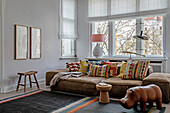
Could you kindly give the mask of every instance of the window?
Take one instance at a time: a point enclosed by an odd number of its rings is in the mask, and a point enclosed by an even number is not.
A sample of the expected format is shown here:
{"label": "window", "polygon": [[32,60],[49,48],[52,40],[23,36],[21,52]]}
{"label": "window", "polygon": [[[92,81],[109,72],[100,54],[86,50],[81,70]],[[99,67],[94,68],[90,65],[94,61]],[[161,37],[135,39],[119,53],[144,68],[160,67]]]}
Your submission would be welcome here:
{"label": "window", "polygon": [[[163,52],[163,17],[161,16],[157,16],[159,17],[148,17],[133,19],[123,19],[112,21],[92,22],[92,26],[91,28],[92,34],[104,34],[105,36],[105,41],[104,43],[100,43],[100,45],[103,49],[103,56],[109,56],[110,54],[109,48],[111,48],[111,52],[112,50],[113,52],[112,56],[129,55],[130,54],[122,53],[122,51],[128,51],[135,52],[149,56],[157,55],[161,56]],[[133,35],[140,34],[140,31],[144,31],[144,34],[150,39],[148,40],[142,41],[144,40],[138,40],[132,37],[135,36]],[[92,46],[91,51],[92,51],[96,44],[97,43],[92,43]],[[108,40],[111,38],[112,36],[112,40]],[[113,28],[112,29],[112,30],[109,29]],[[109,46],[112,45],[112,47]],[[113,27],[108,27],[111,26]],[[112,34],[114,35],[109,35]]]}
{"label": "window", "polygon": [[61,0],[61,10],[60,27],[60,28],[61,46],[62,44],[61,48],[62,48],[61,56],[64,57],[74,57],[75,55],[75,48],[77,36],[77,21],[76,8],[77,4],[76,6],[76,0]]}
{"label": "window", "polygon": [[66,57],[73,56],[74,56],[75,51],[74,48],[75,48],[74,41],[76,40],[68,39],[62,39],[62,56]]}
{"label": "window", "polygon": [[162,54],[163,50],[163,38],[162,27],[163,29],[162,23],[163,25],[163,20],[161,19],[164,19],[160,16],[156,17],[144,18],[144,31],[147,36],[148,38],[149,36],[149,40],[144,42],[144,46],[145,50],[144,49],[144,54],[149,55],[162,55],[163,53]]}
{"label": "window", "polygon": [[124,51],[135,51],[136,47],[135,48],[136,42],[136,41],[133,37],[136,33],[136,20],[134,19],[129,19],[125,20],[117,20],[113,22],[115,26],[113,30],[114,30],[115,36],[113,38],[115,39],[113,39],[115,43],[114,45],[115,45],[114,49],[115,48],[113,52],[116,54],[114,55],[125,55],[127,54],[121,52]]}
{"label": "window", "polygon": [[[104,34],[105,38],[105,42],[100,43],[100,45],[103,49],[103,56],[108,56],[109,44],[109,26],[108,21],[103,21],[105,22],[96,22],[92,23],[92,34]],[[93,41],[92,46],[92,51],[95,46],[97,42],[94,43]]]}
{"label": "window", "polygon": [[[122,56],[124,57],[129,54],[122,53],[122,51],[137,52],[135,53],[143,54],[150,57],[151,56],[163,56],[163,41],[165,37],[163,37],[164,32],[163,29],[163,15],[169,11],[168,8],[168,0],[88,0],[89,2],[88,11],[89,13],[88,20],[90,23],[90,33],[95,34],[104,34],[105,36],[105,42],[100,44],[104,51],[103,53],[105,57],[106,56],[112,57],[113,56],[117,57]],[[141,31],[150,39],[148,41],[135,39],[132,37],[137,34],[139,36]],[[90,53],[92,53],[95,43],[92,43],[91,49]],[[147,15],[160,15],[158,14],[163,14],[160,16],[150,16],[150,17]]]}

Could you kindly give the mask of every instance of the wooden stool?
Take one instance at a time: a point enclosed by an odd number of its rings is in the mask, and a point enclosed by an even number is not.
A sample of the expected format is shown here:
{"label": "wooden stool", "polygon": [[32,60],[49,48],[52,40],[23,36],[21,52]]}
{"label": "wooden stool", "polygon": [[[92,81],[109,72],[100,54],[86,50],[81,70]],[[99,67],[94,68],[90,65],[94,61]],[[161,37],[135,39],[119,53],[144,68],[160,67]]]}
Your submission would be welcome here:
{"label": "wooden stool", "polygon": [[[36,71],[31,71],[23,73],[18,73],[19,77],[18,83],[16,91],[18,91],[20,85],[23,86],[24,86],[24,92],[26,92],[26,77],[29,76],[30,87],[32,88],[32,83],[36,83],[38,89],[39,89],[39,85],[35,74],[39,72]],[[20,84],[20,83],[22,76],[25,76],[24,84]],[[31,81],[31,75],[33,75],[35,80],[35,82]]]}
{"label": "wooden stool", "polygon": [[110,102],[109,97],[108,90],[109,92],[112,87],[112,85],[104,83],[102,84],[100,83],[96,85],[97,90],[101,91],[100,92],[99,102],[102,103],[109,103]]}

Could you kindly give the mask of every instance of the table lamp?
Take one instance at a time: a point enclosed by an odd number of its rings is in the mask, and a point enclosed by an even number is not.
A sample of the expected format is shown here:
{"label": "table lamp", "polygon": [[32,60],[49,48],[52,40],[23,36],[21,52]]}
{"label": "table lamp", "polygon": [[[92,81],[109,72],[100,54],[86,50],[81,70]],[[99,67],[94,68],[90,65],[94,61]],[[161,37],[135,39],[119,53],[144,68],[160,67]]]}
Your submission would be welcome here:
{"label": "table lamp", "polygon": [[[97,58],[102,56],[103,52],[103,48],[99,46],[101,45],[98,43],[97,43],[93,50],[93,55]],[[104,42],[104,35],[102,34],[92,34],[91,37],[91,42]]]}

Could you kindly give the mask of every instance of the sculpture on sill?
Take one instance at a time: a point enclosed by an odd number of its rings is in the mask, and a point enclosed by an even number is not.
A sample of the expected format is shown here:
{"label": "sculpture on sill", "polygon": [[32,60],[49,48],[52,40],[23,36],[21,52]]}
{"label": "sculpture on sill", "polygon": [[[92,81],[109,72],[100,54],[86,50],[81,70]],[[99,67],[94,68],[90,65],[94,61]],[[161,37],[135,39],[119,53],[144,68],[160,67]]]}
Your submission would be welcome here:
{"label": "sculpture on sill", "polygon": [[97,42],[97,44],[96,45],[93,50],[93,56],[95,56],[97,58],[102,56],[103,54],[103,48],[99,46],[101,45],[98,43],[99,42],[104,42],[104,35],[102,34],[92,34],[91,37],[91,42]]}

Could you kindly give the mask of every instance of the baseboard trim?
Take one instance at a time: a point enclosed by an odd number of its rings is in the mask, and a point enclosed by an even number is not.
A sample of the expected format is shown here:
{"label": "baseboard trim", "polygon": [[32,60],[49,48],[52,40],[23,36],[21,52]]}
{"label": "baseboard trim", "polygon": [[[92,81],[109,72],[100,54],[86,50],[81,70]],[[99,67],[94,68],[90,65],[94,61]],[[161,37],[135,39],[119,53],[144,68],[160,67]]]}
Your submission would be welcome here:
{"label": "baseboard trim", "polygon": [[[5,93],[13,91],[16,91],[17,84],[14,85],[6,86],[4,86],[1,90],[0,89],[1,93]],[[45,84],[45,79],[40,79],[42,80],[38,80],[39,85],[44,84]],[[28,81],[26,84],[27,89],[29,86],[30,88],[30,85]],[[19,89],[24,89],[24,87],[19,87]],[[36,84],[32,84],[33,87],[37,85]]]}

